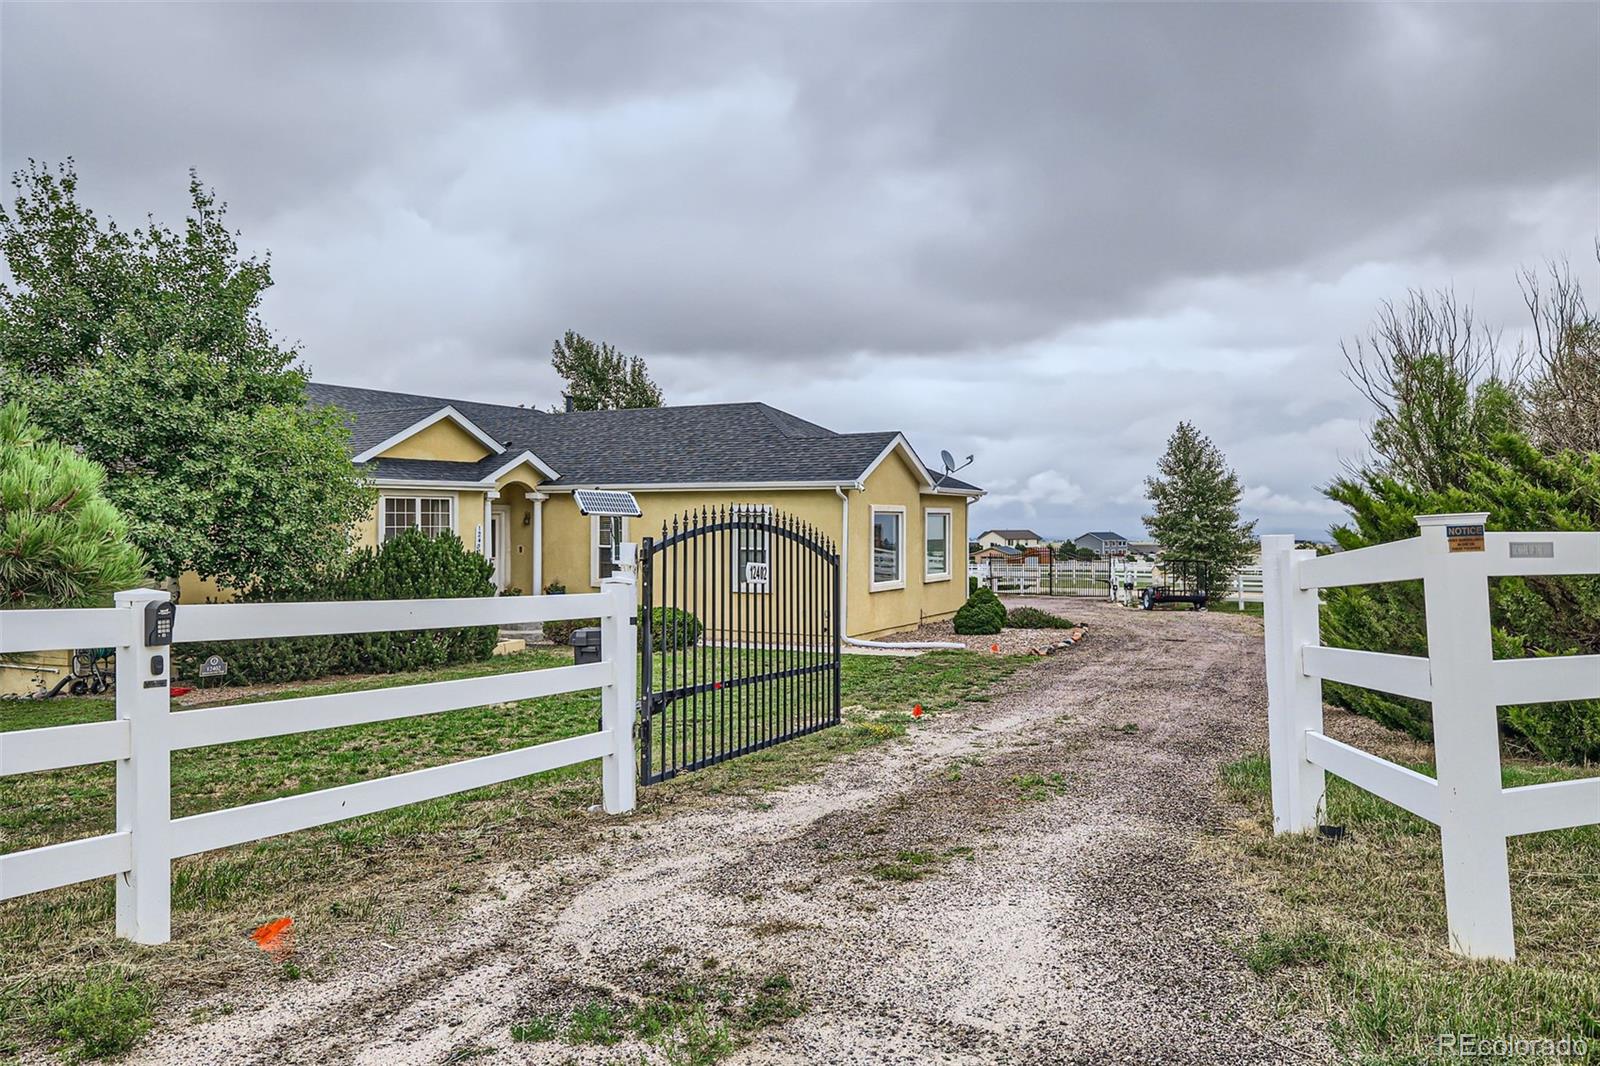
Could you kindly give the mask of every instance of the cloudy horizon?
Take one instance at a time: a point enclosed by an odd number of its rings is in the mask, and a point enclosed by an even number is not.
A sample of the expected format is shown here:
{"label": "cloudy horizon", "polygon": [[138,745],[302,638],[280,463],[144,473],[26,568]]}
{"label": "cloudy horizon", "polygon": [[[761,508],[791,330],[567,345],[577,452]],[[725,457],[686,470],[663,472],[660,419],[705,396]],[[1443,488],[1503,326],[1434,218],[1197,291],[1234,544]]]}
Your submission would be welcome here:
{"label": "cloudy horizon", "polygon": [[1023,526],[1064,538],[1097,528],[1142,535],[1143,485],[1177,420],[1191,419],[1224,450],[1245,486],[1244,511],[1266,531],[1321,537],[1341,513],[1318,490],[1361,454],[1368,409],[1341,375],[1340,341],[1365,332],[1382,300],[1449,286],[1514,348],[1524,320],[1516,270],[1566,256],[1593,295],[1600,292],[1592,243],[1600,229],[1600,8],[1591,5],[1359,6],[333,6],[8,4],[0,9],[0,166],[75,158],[83,202],[122,225],[181,222],[189,167],[225,200],[245,253],[270,253],[275,281],[262,316],[321,381],[543,407],[559,396],[549,347],[568,328],[645,357],[671,404],[761,400],[842,431],[901,429],[933,464],[941,448],[978,458],[961,476],[988,488],[973,528]]}

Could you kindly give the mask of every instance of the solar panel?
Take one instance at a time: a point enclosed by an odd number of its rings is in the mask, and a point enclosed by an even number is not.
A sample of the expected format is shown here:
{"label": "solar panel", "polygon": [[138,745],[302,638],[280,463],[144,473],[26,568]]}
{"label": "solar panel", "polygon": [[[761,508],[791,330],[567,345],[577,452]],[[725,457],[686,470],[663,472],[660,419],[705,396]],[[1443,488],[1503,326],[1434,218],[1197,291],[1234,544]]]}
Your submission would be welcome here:
{"label": "solar panel", "polygon": [[593,515],[608,516],[639,517],[643,514],[633,495],[629,492],[597,490],[574,490],[574,497],[581,513],[586,516]]}

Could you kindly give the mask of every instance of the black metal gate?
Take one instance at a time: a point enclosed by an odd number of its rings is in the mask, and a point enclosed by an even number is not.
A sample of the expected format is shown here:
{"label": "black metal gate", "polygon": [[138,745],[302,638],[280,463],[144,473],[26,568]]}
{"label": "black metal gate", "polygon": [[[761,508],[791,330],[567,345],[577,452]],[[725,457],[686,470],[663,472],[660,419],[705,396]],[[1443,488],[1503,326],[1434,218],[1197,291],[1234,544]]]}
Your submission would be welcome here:
{"label": "black metal gate", "polygon": [[647,785],[838,724],[841,706],[840,559],[831,541],[807,523],[764,507],[732,506],[691,512],[663,523],[660,538],[646,537],[640,543],[640,780]]}

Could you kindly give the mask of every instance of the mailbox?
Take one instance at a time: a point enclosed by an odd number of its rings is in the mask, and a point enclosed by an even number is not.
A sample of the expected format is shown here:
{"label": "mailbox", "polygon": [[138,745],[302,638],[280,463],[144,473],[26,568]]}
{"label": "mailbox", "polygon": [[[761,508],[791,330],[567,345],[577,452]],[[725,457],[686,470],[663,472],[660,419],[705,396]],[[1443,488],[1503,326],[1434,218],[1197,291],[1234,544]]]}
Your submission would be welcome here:
{"label": "mailbox", "polygon": [[574,658],[575,664],[599,663],[602,658],[601,629],[597,627],[586,627],[575,630],[570,637],[570,643],[574,650]]}

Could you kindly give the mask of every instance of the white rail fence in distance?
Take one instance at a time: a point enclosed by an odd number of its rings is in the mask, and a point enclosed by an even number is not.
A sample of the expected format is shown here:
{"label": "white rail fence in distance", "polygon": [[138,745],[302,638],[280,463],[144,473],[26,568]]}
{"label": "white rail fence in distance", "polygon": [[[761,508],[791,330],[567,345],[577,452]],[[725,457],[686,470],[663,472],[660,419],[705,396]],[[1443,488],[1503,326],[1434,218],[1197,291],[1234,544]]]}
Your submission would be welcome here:
{"label": "white rail fence in distance", "polygon": [[[1512,788],[1502,787],[1498,706],[1600,698],[1600,655],[1497,660],[1493,656],[1488,582],[1493,577],[1600,574],[1600,532],[1484,532],[1487,513],[1418,516],[1420,537],[1327,556],[1295,548],[1292,536],[1263,537],[1269,731],[1274,829],[1279,834],[1315,831],[1325,813],[1325,772],[1331,772],[1440,827],[1449,940],[1452,951],[1474,957],[1512,959],[1515,953],[1506,842],[1510,836],[1600,823],[1600,777]],[[1324,735],[1322,689],[1325,679],[1431,702],[1436,776],[1431,778]],[[1319,589],[1407,580],[1423,581],[1429,654],[1425,658],[1328,647],[1319,640]]]}
{"label": "white rail fence in distance", "polygon": [[[1126,595],[1161,583],[1163,572],[1159,562],[1112,559],[1108,560],[1064,560],[1049,564],[1029,565],[983,561],[969,564],[968,575],[998,593],[1018,595],[1079,595],[1100,596],[1130,603],[1136,598]],[[1240,611],[1247,602],[1260,602],[1264,599],[1263,569],[1259,566],[1248,566],[1237,571],[1226,581],[1226,588],[1215,597],[1219,601],[1233,602]]]}
{"label": "white rail fence in distance", "polygon": [[[0,856],[0,900],[106,876],[116,877],[116,934],[143,944],[165,943],[171,936],[171,862],[178,858],[406,805],[590,760],[601,759],[604,810],[621,814],[635,807],[636,599],[632,575],[606,578],[599,593],[552,596],[262,604],[178,605],[171,639],[216,641],[494,625],[599,617],[602,630],[601,662],[421,684],[173,712],[170,702],[170,646],[147,643],[146,605],[167,600],[167,593],[140,589],[119,594],[112,609],[0,611],[0,652],[40,651],[68,647],[116,647],[116,716],[114,720],[0,733],[0,777],[110,761],[116,762],[116,831]],[[601,726],[593,733],[419,770],[175,819],[171,817],[171,755],[172,751],[423,715],[590,689],[601,690]]]}

